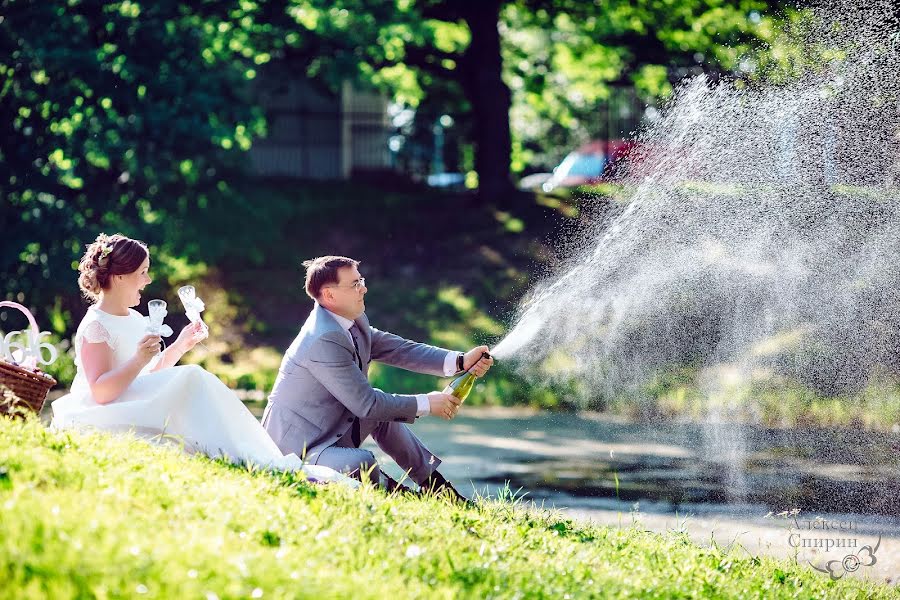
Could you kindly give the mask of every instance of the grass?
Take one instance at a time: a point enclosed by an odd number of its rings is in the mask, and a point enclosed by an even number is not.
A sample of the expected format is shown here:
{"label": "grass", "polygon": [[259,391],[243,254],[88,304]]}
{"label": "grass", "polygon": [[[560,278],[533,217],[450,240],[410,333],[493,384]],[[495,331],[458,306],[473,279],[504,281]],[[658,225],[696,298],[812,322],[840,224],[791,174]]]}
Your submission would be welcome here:
{"label": "grass", "polygon": [[763,371],[729,382],[719,379],[719,390],[714,395],[704,391],[699,384],[700,373],[695,367],[673,367],[654,376],[641,390],[642,404],[632,398],[625,398],[610,406],[611,411],[635,416],[637,406],[652,411],[657,418],[667,419],[680,418],[703,422],[712,409],[728,414],[728,418],[736,422],[756,423],[769,427],[804,427],[855,428],[880,431],[894,431],[900,421],[900,382],[890,377],[873,377],[864,388],[859,391],[827,396],[789,378]]}
{"label": "grass", "polygon": [[34,419],[25,422],[0,419],[0,588],[3,598],[285,598],[308,597],[562,598],[566,597],[727,598],[866,598],[894,596],[893,589],[855,580],[835,581],[790,562],[751,557],[739,549],[701,548],[679,533],[660,535],[633,528],[619,529],[580,525],[547,511],[528,510],[511,498],[483,503],[477,508],[457,507],[442,499],[389,497],[371,487],[358,490],[310,485],[292,475],[247,470],[130,438],[49,432]]}

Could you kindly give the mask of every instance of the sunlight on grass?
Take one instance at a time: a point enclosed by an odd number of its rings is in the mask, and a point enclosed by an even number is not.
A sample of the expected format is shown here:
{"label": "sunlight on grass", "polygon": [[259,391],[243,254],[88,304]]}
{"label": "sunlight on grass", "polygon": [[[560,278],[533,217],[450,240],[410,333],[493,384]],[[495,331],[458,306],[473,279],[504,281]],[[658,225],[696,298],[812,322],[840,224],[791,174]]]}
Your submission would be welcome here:
{"label": "sunlight on grass", "polygon": [[521,233],[525,228],[525,224],[521,219],[514,217],[509,213],[504,211],[495,211],[494,215],[498,222],[502,224],[505,230],[511,233]]}
{"label": "sunlight on grass", "polygon": [[769,336],[753,345],[751,349],[751,354],[758,357],[769,356],[776,356],[797,349],[808,337],[811,332],[807,327],[799,327],[794,329],[780,332],[777,334]]}
{"label": "sunlight on grass", "polygon": [[520,494],[508,491],[497,501],[482,501],[478,508],[459,507],[439,498],[390,497],[368,486],[356,492],[337,486],[313,486],[292,475],[239,468],[132,438],[48,432],[37,421],[17,422],[0,418],[0,573],[5,598],[143,597],[152,598],[254,597],[275,598],[316,597],[601,597],[614,596],[819,597],[864,598],[890,595],[889,589],[857,581],[834,582],[800,566],[713,547],[700,549],[681,536],[581,525],[550,511],[527,509]]}

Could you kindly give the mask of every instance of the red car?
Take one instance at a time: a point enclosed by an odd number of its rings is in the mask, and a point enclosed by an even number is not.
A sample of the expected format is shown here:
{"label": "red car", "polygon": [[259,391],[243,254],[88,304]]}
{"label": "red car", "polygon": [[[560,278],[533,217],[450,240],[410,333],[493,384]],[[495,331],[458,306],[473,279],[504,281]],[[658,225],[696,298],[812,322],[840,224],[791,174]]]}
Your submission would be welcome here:
{"label": "red car", "polygon": [[560,164],[554,169],[552,174],[541,186],[546,193],[558,188],[569,188],[581,185],[586,185],[608,181],[613,174],[615,166],[627,155],[634,143],[626,140],[594,140],[583,145],[576,150],[568,154]]}

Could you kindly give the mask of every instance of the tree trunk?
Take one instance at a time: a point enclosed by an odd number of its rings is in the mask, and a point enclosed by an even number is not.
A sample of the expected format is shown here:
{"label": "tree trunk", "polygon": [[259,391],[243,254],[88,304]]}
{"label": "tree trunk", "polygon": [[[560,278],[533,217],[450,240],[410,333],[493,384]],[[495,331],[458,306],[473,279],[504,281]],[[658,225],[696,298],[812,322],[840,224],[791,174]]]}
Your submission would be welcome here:
{"label": "tree trunk", "polygon": [[502,79],[502,59],[498,26],[500,9],[503,0],[485,0],[478,2],[463,2],[461,7],[463,16],[471,32],[471,42],[461,62],[461,84],[472,108],[475,150],[475,168],[479,177],[479,195],[483,198],[499,204],[505,203],[514,195],[515,190],[510,178],[511,141],[509,114],[511,103],[510,91]]}

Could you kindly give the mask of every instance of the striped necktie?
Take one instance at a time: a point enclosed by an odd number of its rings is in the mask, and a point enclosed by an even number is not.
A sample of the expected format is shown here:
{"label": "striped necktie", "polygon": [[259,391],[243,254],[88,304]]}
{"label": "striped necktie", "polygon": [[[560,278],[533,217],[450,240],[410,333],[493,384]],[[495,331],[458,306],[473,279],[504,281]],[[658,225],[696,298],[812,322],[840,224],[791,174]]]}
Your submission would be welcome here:
{"label": "striped necktie", "polygon": [[[360,447],[361,443],[361,435],[359,418],[354,416],[351,433],[351,439],[354,447]],[[359,368],[362,372],[362,364],[359,350],[359,346],[355,336],[353,330],[358,328],[354,324],[349,331],[355,349],[357,362]]]}

